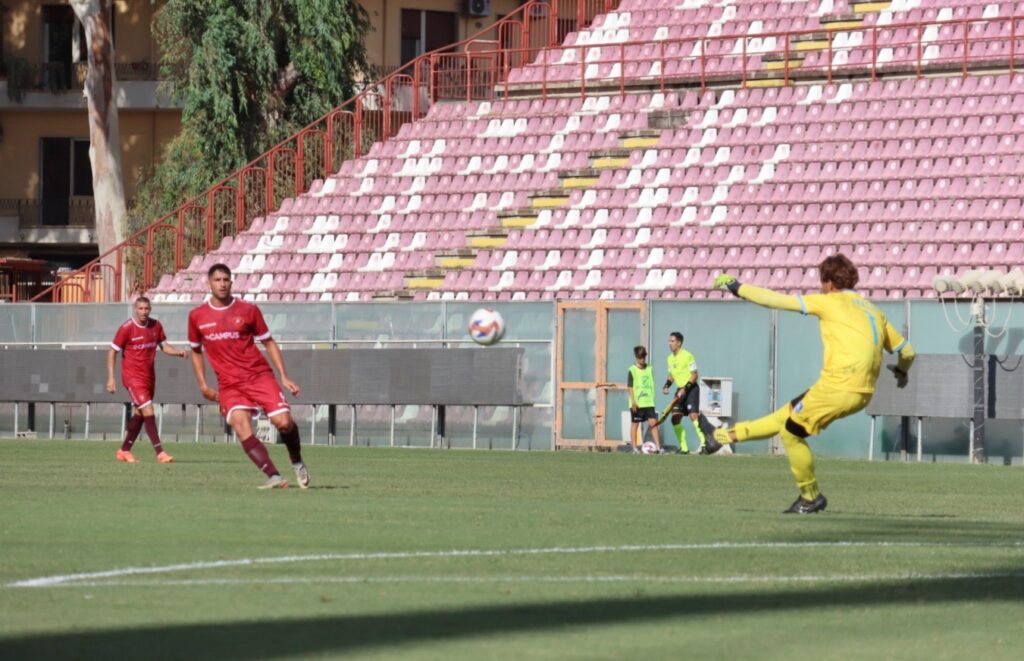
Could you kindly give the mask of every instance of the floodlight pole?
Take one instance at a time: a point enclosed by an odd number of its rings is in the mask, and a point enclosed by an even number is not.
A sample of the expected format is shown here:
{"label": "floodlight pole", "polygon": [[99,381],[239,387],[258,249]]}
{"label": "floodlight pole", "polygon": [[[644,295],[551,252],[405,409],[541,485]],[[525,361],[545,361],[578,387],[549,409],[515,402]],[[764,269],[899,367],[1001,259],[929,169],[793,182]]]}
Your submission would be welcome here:
{"label": "floodlight pole", "polygon": [[974,346],[973,377],[974,382],[973,395],[973,410],[971,448],[969,463],[985,463],[985,416],[984,381],[985,377],[984,362],[984,346],[986,322],[985,315],[985,302],[981,296],[977,296],[972,303],[971,311],[974,324],[973,332]]}

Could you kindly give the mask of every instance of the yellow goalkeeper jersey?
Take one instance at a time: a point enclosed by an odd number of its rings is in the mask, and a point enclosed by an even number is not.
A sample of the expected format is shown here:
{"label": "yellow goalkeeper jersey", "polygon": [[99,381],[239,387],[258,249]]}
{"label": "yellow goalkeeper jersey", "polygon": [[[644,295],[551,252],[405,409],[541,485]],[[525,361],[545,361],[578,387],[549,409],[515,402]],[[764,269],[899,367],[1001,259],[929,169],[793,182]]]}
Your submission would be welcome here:
{"label": "yellow goalkeeper jersey", "polygon": [[914,354],[907,341],[888,321],[884,314],[868,300],[853,291],[839,291],[826,294],[814,294],[803,296],[788,296],[770,290],[742,284],[739,291],[741,297],[765,306],[796,311],[819,318],[824,355],[820,381],[836,389],[850,392],[873,393],[882,363],[882,350],[900,353],[908,358]]}

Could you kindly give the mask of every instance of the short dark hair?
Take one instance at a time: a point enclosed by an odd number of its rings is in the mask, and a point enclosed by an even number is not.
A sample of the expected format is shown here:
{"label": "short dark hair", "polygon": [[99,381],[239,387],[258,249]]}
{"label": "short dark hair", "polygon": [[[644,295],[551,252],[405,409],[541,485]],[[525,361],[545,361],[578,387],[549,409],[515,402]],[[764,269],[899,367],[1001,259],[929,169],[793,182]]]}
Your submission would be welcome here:
{"label": "short dark hair", "polygon": [[635,358],[640,359],[646,359],[647,355],[647,349],[642,345],[638,345],[634,347],[634,354]]}
{"label": "short dark hair", "polygon": [[844,254],[836,254],[826,258],[818,265],[821,282],[831,282],[835,288],[842,290],[851,289],[859,282],[859,275],[856,266]]}
{"label": "short dark hair", "polygon": [[135,299],[135,304],[142,302],[147,304],[152,305],[151,301],[148,297],[144,296],[140,296]]}
{"label": "short dark hair", "polygon": [[212,278],[213,275],[218,272],[223,272],[230,278],[232,274],[230,268],[226,264],[220,263],[216,263],[209,268],[208,273],[208,278]]}
{"label": "short dark hair", "polygon": [[677,331],[674,331],[670,333],[670,337],[677,339],[682,345],[684,338],[683,334]]}

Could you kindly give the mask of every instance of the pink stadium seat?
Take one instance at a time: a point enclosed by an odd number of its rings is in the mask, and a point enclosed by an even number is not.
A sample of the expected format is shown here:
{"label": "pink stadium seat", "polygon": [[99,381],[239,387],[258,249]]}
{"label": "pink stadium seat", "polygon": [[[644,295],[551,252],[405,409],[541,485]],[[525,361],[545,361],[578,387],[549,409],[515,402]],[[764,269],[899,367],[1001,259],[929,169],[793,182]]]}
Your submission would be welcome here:
{"label": "pink stadium seat", "polygon": [[[622,135],[648,127],[652,108],[688,109],[688,121],[663,133],[657,146],[632,150],[626,166],[601,170],[595,185],[568,191],[569,204],[541,214],[534,226],[511,230],[502,246],[479,251],[472,266],[447,272],[438,291],[415,296],[471,300],[720,297],[707,289],[716,271],[738,269],[745,280],[790,291],[815,290],[820,258],[840,251],[853,257],[864,270],[864,290],[888,298],[924,293],[938,268],[1013,267],[1024,261],[1020,186],[1024,171],[1024,75],[973,75],[804,84],[775,88],[717,89],[699,93],[557,96],[432,105],[425,119],[404,124],[392,140],[374,145],[364,157],[344,162],[335,176],[313,183],[308,194],[282,201],[280,210],[254,220],[250,228],[189,265],[187,272],[199,274],[218,259],[239,267],[236,290],[277,300],[369,298],[374,292],[402,288],[406,273],[432,267],[439,252],[467,248],[470,232],[500,228],[498,212],[533,206],[531,194],[559,188],[567,172],[589,168],[594,151],[619,148]],[[706,72],[735,72],[747,47],[748,67],[757,70],[765,54],[754,49],[773,30],[819,28],[819,2],[702,4],[665,0],[622,0],[617,10],[568,35],[565,44],[587,45],[586,80],[700,75],[700,62],[691,57],[694,45],[710,35],[747,35],[746,39],[706,39]],[[948,4],[924,0],[908,10],[899,4],[864,16],[885,43],[887,67],[907,66],[900,59],[916,55],[917,30],[890,27],[909,20],[934,20]],[[962,25],[952,24],[929,32],[928,57],[953,62],[962,54]],[[547,82],[580,82],[579,53],[565,47],[548,51]],[[1001,24],[974,22],[969,35],[995,39],[969,43],[971,56],[1006,59]],[[837,33],[848,67],[872,64],[862,31]],[[537,62],[512,72],[511,83],[540,82],[542,69]],[[953,6],[955,18],[980,17],[990,1]],[[827,54],[810,51],[800,71],[827,65]],[[161,278],[158,292],[182,288],[179,275]],[[833,11],[848,11],[848,3],[838,0]]]}

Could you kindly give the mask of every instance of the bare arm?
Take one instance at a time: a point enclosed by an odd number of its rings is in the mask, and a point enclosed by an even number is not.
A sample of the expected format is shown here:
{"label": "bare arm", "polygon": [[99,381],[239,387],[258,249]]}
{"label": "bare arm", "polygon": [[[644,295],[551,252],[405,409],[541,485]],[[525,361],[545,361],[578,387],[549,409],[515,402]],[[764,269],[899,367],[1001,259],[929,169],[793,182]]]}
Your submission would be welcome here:
{"label": "bare arm", "polygon": [[192,349],[192,364],[197,381],[200,389],[205,398],[211,401],[217,401],[218,397],[218,392],[209,387],[206,381],[205,374],[205,363],[200,349]]}
{"label": "bare arm", "polygon": [[301,394],[301,388],[289,378],[286,372],[282,354],[278,345],[272,338],[267,338],[263,343],[270,361],[273,366],[278,372],[280,376],[282,384],[291,394],[297,397]]}
{"label": "bare arm", "polygon": [[174,347],[168,342],[161,343],[161,351],[166,354],[172,356],[185,358],[189,355],[185,351],[179,350]]}
{"label": "bare arm", "polygon": [[107,356],[107,368],[108,376],[106,388],[107,392],[112,393],[116,393],[116,382],[114,373],[117,351],[109,348]]}

